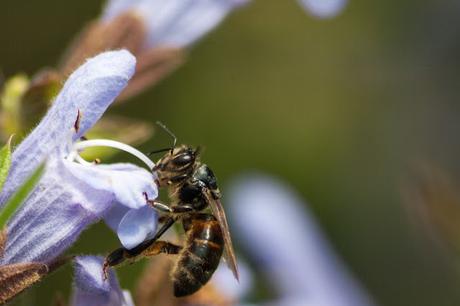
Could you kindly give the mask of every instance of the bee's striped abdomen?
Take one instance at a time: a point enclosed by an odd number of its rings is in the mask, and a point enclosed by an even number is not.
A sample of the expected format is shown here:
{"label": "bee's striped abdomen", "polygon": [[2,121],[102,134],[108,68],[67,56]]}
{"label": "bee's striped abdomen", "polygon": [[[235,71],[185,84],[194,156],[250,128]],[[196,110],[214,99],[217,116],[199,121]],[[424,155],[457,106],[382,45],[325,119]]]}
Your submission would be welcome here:
{"label": "bee's striped abdomen", "polygon": [[176,267],[173,272],[174,291],[174,295],[178,297],[189,295],[195,292],[208,282],[218,265],[223,252],[224,243],[220,226],[214,216],[207,214],[197,214],[191,219],[191,223],[188,227],[186,234],[187,236],[184,247],[179,257]]}

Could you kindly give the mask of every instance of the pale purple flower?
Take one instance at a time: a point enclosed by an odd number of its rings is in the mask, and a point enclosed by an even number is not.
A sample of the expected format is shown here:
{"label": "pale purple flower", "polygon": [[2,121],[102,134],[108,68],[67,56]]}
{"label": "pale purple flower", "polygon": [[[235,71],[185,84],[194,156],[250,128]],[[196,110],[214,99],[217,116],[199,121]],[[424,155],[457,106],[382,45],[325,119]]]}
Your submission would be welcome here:
{"label": "pale purple flower", "polygon": [[336,16],[341,13],[347,4],[348,0],[298,0],[301,5],[312,15],[319,18],[332,18]]}
{"label": "pale purple flower", "polygon": [[103,20],[110,20],[120,14],[129,11],[133,11],[140,15],[146,24],[147,31],[146,48],[162,46],[181,48],[191,45],[213,29],[234,9],[248,2],[250,0],[109,0],[103,14]]}
{"label": "pale purple flower", "polygon": [[[13,152],[11,170],[0,195],[0,208],[13,193],[32,173],[39,164],[46,160],[45,172],[39,183],[25,201],[19,210],[8,223],[8,238],[4,255],[1,264],[35,261],[49,263],[73,243],[85,228],[107,214],[111,208],[119,208],[126,214],[135,214],[136,210],[145,210],[146,203],[143,193],[147,193],[150,198],[158,196],[151,172],[131,164],[98,165],[83,162],[78,154],[78,150],[88,147],[88,142],[77,142],[100,117],[126,85],[133,74],[136,62],[134,57],[127,51],[122,50],[103,53],[89,60],[70,75],[50,109],[41,122]],[[125,222],[118,230],[121,238],[125,232],[135,232],[135,228],[146,237],[152,233],[146,233],[145,228],[156,229],[156,215],[153,208],[144,212],[150,214],[150,218],[144,218],[149,224]],[[79,111],[81,115],[78,130],[74,126]],[[122,216],[117,216],[109,221],[114,225]],[[139,243],[143,240],[138,235]],[[74,161],[79,159],[81,164]]]}
{"label": "pale purple flower", "polygon": [[254,260],[266,274],[267,279],[279,290],[279,300],[273,301],[267,305],[338,306],[367,306],[375,304],[352,276],[335,253],[322,234],[312,215],[307,211],[307,206],[291,188],[274,179],[259,175],[249,175],[238,179],[234,185],[226,191],[227,198],[226,207],[232,222],[233,239],[239,242],[249,253]]}
{"label": "pale purple flower", "polygon": [[110,271],[108,277],[108,281],[103,279],[102,272],[101,274],[103,260],[101,257],[93,256],[80,256],[75,259],[74,264],[75,270],[74,289],[71,306],[134,306],[131,296],[129,292],[121,289],[115,274],[113,271]]}

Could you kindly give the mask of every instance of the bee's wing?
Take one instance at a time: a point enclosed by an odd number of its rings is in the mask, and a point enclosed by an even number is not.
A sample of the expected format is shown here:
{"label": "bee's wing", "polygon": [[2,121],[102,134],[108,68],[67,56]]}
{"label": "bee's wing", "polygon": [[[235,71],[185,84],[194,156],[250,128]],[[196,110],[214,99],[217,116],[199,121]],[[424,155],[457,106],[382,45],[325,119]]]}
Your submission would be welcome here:
{"label": "bee's wing", "polygon": [[214,216],[216,217],[219,224],[222,232],[225,245],[224,250],[224,258],[228,266],[231,270],[235,278],[239,281],[239,276],[236,258],[233,247],[228,225],[223,207],[220,200],[214,200],[208,189],[205,193],[208,201],[210,205]]}

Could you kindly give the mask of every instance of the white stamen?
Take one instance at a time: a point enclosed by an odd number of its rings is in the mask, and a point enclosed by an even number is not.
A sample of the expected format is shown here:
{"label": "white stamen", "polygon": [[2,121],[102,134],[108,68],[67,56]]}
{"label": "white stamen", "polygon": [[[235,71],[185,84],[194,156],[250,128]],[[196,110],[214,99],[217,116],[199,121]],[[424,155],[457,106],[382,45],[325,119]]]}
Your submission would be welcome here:
{"label": "white stamen", "polygon": [[110,147],[118,149],[129,153],[133,155],[145,163],[151,171],[155,166],[155,165],[145,154],[134,148],[126,144],[117,141],[105,139],[93,139],[91,140],[86,140],[78,142],[73,145],[73,153],[69,154],[68,159],[76,160],[82,164],[86,164],[93,165],[92,163],[85,161],[77,152],[86,148],[95,147]]}
{"label": "white stamen", "polygon": [[75,160],[79,163],[81,164],[91,166],[89,165],[93,165],[95,164],[87,161],[78,154],[77,154],[75,155],[74,156],[74,160]]}

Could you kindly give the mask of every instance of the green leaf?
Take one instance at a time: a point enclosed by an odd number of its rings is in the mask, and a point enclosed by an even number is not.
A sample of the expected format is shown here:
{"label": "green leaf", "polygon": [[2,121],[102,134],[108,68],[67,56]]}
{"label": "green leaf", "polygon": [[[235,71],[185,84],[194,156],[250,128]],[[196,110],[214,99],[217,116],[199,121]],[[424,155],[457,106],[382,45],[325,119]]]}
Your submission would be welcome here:
{"label": "green leaf", "polygon": [[6,179],[11,165],[11,143],[12,135],[9,140],[5,146],[1,149],[0,150],[0,192]]}
{"label": "green leaf", "polygon": [[0,228],[3,228],[8,220],[11,216],[23,202],[39,181],[44,171],[45,163],[42,163],[26,181],[7,202],[4,207],[0,212]]}

